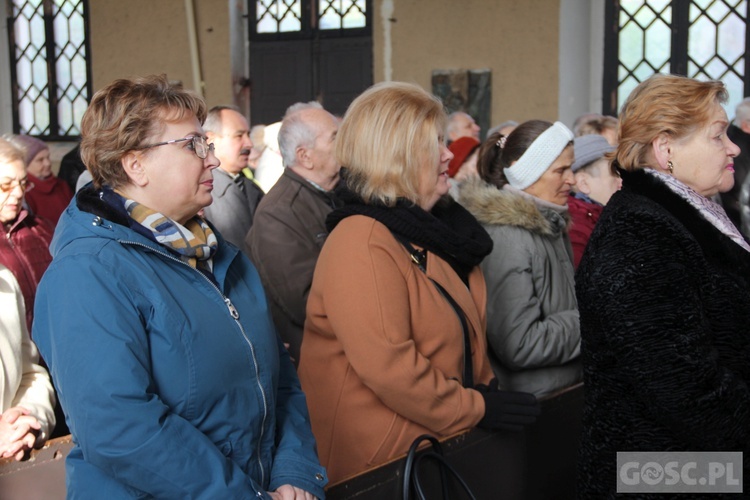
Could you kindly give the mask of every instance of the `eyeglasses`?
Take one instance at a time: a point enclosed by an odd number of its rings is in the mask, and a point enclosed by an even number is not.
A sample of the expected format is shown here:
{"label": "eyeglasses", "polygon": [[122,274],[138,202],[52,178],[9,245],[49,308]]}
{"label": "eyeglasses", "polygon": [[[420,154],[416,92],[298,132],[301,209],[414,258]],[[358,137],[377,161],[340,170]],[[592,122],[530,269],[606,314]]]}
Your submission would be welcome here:
{"label": "eyeglasses", "polygon": [[190,137],[172,140],[143,146],[137,149],[143,150],[159,146],[182,142],[187,141],[191,141],[191,144],[187,147],[190,149],[201,159],[205,159],[208,155],[209,151],[213,152],[215,148],[214,143],[208,144],[206,138],[198,135]]}
{"label": "eyeglasses", "polygon": [[16,187],[20,187],[22,191],[28,191],[35,187],[33,183],[29,182],[27,178],[17,179],[4,178],[0,180],[0,191],[7,193],[12,191]]}

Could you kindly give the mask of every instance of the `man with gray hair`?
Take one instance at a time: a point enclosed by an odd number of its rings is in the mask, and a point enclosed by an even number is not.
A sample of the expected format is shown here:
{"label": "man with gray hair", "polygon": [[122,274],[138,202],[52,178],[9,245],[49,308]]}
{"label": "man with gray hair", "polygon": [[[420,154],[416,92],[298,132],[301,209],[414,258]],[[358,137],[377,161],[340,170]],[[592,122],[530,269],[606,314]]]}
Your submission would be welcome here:
{"label": "man with gray hair", "polygon": [[727,134],[728,138],[740,148],[740,154],[734,158],[734,185],[731,190],[725,193],[720,193],[721,202],[730,220],[742,231],[740,195],[741,188],[750,170],[750,96],[740,102],[736,108],[733,123],[728,127]]}
{"label": "man with gray hair", "polygon": [[328,233],[325,224],[326,215],[340,204],[333,191],[339,180],[340,167],[334,155],[334,143],[338,127],[337,119],[316,102],[294,104],[288,108],[279,131],[278,140],[284,166],[284,173],[261,201],[256,212],[253,226],[245,240],[245,249],[258,270],[270,305],[275,326],[283,341],[287,343],[295,364],[299,363],[307,297],[311,286],[313,273],[320,251]]}
{"label": "man with gray hair", "polygon": [[247,166],[253,144],[250,139],[250,128],[247,120],[235,106],[215,106],[209,110],[203,126],[209,141],[214,144],[216,157],[221,161],[220,166],[213,171],[214,184],[213,193],[213,203],[204,209],[204,215],[219,231],[226,240],[240,248],[244,247],[244,238],[252,225],[256,209],[263,195],[262,190],[242,172]]}
{"label": "man with gray hair", "polygon": [[446,132],[446,140],[448,144],[462,137],[472,137],[477,140],[480,140],[480,128],[472,117],[468,114],[462,111],[458,111],[451,113],[448,117],[448,122]]}

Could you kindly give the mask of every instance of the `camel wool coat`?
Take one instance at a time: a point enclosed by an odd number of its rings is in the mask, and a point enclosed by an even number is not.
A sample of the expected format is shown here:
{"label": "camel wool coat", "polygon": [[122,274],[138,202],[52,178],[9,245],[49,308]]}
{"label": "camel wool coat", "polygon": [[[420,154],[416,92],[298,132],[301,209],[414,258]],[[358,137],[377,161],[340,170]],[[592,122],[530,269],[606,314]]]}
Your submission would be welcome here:
{"label": "camel wool coat", "polygon": [[478,266],[470,274],[468,288],[449,265],[435,254],[428,252],[426,272],[422,272],[412,261],[408,252],[383,224],[365,216],[355,215],[342,220],[330,234],[318,260],[308,301],[299,375],[307,399],[321,462],[327,469],[331,483],[338,482],[406,453],[412,441],[423,433],[447,436],[475,426],[485,414],[484,401],[479,392],[462,386],[464,339],[458,316],[430,279],[440,283],[463,310],[468,324],[472,349],[474,382],[487,384],[493,376],[487,355],[485,332],[486,320],[486,294],[484,278]]}

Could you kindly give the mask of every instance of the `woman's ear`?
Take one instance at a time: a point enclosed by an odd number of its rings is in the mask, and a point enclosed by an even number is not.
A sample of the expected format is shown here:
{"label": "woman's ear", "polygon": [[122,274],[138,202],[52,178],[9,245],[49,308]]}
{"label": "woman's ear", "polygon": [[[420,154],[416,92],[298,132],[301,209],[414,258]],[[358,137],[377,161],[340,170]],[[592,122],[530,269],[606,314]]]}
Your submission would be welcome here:
{"label": "woman's ear", "polygon": [[662,133],[652,140],[651,145],[655,161],[660,169],[666,171],[668,170],[668,162],[670,161],[672,154],[672,148],[673,144],[670,137],[666,134]]}
{"label": "woman's ear", "polygon": [[574,173],[575,183],[575,190],[587,195],[591,194],[591,188],[589,182],[590,176],[585,172],[578,172]]}
{"label": "woman's ear", "polygon": [[146,171],[142,162],[142,157],[140,152],[127,152],[120,161],[124,171],[132,184],[139,187],[143,187],[148,184],[148,176]]}

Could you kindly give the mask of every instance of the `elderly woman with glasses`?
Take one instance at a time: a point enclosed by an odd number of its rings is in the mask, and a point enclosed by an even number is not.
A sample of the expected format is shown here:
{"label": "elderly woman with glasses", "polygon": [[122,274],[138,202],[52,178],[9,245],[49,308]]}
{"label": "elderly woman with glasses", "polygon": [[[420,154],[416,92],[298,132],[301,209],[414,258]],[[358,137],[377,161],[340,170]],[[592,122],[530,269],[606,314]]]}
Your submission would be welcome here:
{"label": "elderly woman with glasses", "polygon": [[25,162],[29,179],[36,188],[26,196],[26,202],[31,211],[37,215],[46,219],[55,224],[71,200],[73,193],[67,183],[53,174],[49,146],[44,142],[34,137],[26,135],[18,135],[13,137],[13,141],[25,151]]}
{"label": "elderly woman with glasses", "polygon": [[53,261],[39,287],[34,335],[58,389],[75,444],[67,460],[68,496],[89,498],[239,498],[310,499],[324,496],[325,472],[318,462],[304,397],[288,354],[276,335],[259,277],[251,262],[197,214],[212,201],[212,172],[219,164],[201,126],[207,107],[197,95],[170,84],[165,76],[114,81],[95,95],[82,121],[81,154],[94,182],[80,191],[60,220],[52,247]]}
{"label": "elderly woman with glasses", "polygon": [[11,141],[0,138],[0,221],[2,228],[0,235],[0,263],[12,272],[19,284],[23,295],[26,313],[25,319],[27,328],[31,329],[37,286],[52,259],[49,252],[49,247],[54,230],[53,224],[46,219],[36,216],[24,207],[24,196],[33,186],[28,179],[24,162],[25,152]]}

